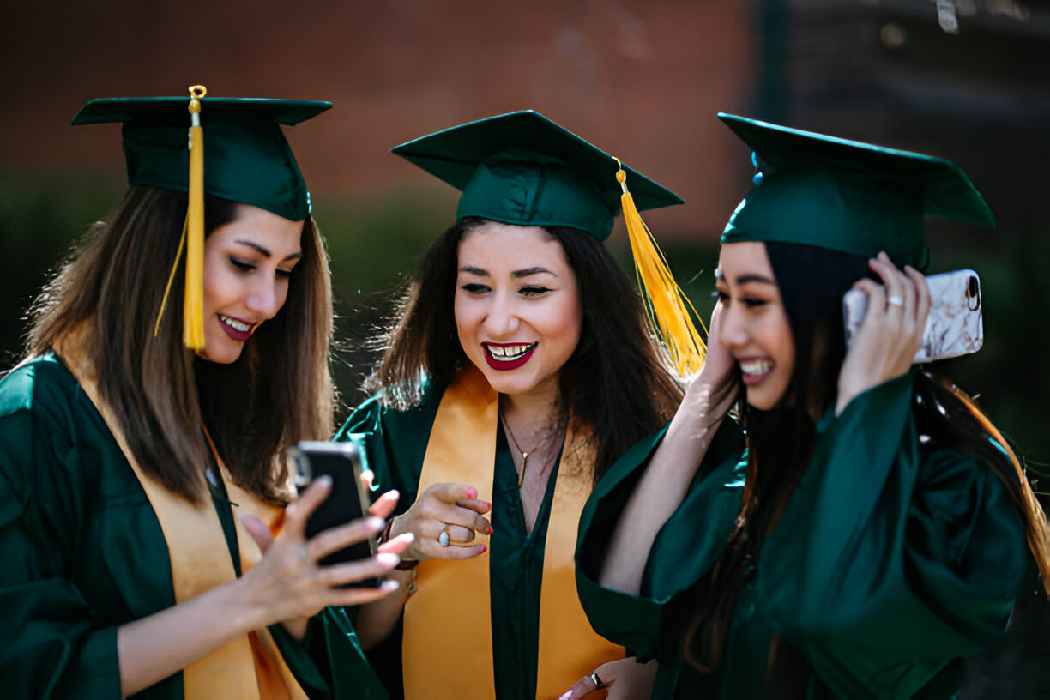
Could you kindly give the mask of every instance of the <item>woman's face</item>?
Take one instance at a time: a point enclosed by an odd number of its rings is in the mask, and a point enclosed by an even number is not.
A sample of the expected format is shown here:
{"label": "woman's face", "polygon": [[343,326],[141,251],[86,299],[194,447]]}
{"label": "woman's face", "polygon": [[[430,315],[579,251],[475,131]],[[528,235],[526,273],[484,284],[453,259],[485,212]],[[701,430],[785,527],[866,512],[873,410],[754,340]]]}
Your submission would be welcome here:
{"label": "woman's face", "polygon": [[304,222],[288,220],[266,210],[248,204],[237,204],[234,221],[217,228],[205,239],[203,310],[206,348],[201,354],[205,359],[221,364],[230,364],[238,359],[245,344],[261,323],[274,317],[286,302],[290,275],[302,255],[300,243]]}
{"label": "woman's face", "polygon": [[769,410],[777,406],[786,393],[794,370],[795,356],[793,334],[764,245],[756,242],[723,244],[716,274],[716,289],[722,305],[719,339],[740,367],[748,403],[756,409]]}
{"label": "woman's face", "polygon": [[517,226],[488,221],[467,231],[459,245],[454,308],[458,337],[467,356],[497,392],[512,396],[556,391],[558,372],[575,351],[581,333],[582,313],[575,275],[558,240],[542,228]]}

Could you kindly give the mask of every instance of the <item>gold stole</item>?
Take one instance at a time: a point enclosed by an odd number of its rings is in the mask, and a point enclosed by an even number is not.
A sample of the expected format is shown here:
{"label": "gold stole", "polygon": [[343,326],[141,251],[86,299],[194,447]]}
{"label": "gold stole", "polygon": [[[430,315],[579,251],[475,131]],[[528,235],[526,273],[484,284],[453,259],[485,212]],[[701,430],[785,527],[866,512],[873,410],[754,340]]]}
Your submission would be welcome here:
{"label": "gold stole", "polygon": [[[404,615],[402,667],[406,700],[496,698],[493,667],[489,558],[484,555],[467,560],[425,560],[417,569],[417,591],[407,602]],[[583,611],[576,592],[574,554],[579,517],[590,490],[594,454],[586,440],[574,440],[571,428],[566,434],[548,526],[541,591],[536,698],[555,698],[602,663],[624,657],[624,649],[609,642],[593,631]],[[426,451],[417,493],[436,483],[453,482],[475,486],[479,498],[491,502],[498,424],[498,397],[479,371],[472,367],[462,372],[442,396]]]}
{"label": "gold stole", "polygon": [[[121,428],[100,394],[94,370],[78,350],[76,337],[70,337],[55,348],[101,416],[142,486],[159,521],[168,548],[176,603],[182,603],[213,588],[235,580],[235,573],[222,527],[210,498],[200,505],[191,504],[145,475],[133,457]],[[183,669],[184,697],[188,700],[299,700],[307,697],[288,668],[268,631],[264,628],[229,641]],[[254,514],[270,526],[275,524],[283,509],[263,502],[234,484],[224,466],[219,464],[230,502],[237,503],[239,512]],[[261,558],[261,551],[235,516],[242,569],[244,573]]]}

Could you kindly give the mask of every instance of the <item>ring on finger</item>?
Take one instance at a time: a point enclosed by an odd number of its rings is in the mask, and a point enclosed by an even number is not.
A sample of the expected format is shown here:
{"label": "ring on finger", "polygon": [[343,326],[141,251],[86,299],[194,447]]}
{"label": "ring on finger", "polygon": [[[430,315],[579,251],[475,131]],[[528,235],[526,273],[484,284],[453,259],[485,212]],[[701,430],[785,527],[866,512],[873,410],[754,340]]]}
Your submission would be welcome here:
{"label": "ring on finger", "polygon": [[437,538],[438,544],[442,547],[447,547],[450,545],[451,539],[448,529],[447,523],[442,529]]}
{"label": "ring on finger", "polygon": [[599,690],[605,687],[605,683],[601,680],[596,671],[593,671],[589,677],[591,681],[594,685],[594,690]]}
{"label": "ring on finger", "polygon": [[890,295],[887,299],[887,304],[891,306],[903,306],[904,302],[903,298],[899,295]]}

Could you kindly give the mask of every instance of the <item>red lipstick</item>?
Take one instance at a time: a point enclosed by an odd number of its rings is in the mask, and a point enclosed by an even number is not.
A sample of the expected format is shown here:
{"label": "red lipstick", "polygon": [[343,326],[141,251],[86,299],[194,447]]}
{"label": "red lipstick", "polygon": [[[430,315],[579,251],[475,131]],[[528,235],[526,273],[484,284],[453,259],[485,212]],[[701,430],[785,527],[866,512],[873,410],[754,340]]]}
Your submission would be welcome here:
{"label": "red lipstick", "polygon": [[[529,343],[502,343],[484,342],[482,344],[486,360],[489,366],[498,371],[509,371],[519,368],[531,359],[538,344],[537,342]],[[509,351],[504,350],[504,354],[500,357],[492,351],[496,348],[502,349],[515,348],[527,348],[523,351],[514,355],[509,355]]]}
{"label": "red lipstick", "polygon": [[240,342],[246,342],[251,336],[252,329],[250,324],[249,330],[245,331],[241,331],[234,328],[225,322],[219,316],[219,323],[228,336],[234,340]]}

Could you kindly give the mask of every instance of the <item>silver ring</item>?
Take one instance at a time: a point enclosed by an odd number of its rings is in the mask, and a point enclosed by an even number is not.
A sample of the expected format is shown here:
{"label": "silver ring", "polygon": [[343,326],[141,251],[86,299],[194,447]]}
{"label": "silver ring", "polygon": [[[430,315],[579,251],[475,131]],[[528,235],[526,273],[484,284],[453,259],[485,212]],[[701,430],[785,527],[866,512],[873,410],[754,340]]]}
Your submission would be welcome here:
{"label": "silver ring", "polygon": [[589,677],[591,681],[594,685],[596,691],[605,687],[605,683],[601,681],[601,680],[596,671],[593,671]]}
{"label": "silver ring", "polygon": [[892,295],[887,298],[887,304],[894,306],[903,306],[904,302],[902,297],[897,295]]}
{"label": "silver ring", "polygon": [[439,535],[437,539],[438,542],[441,547],[448,547],[450,544],[450,536],[446,526],[442,530]]}

